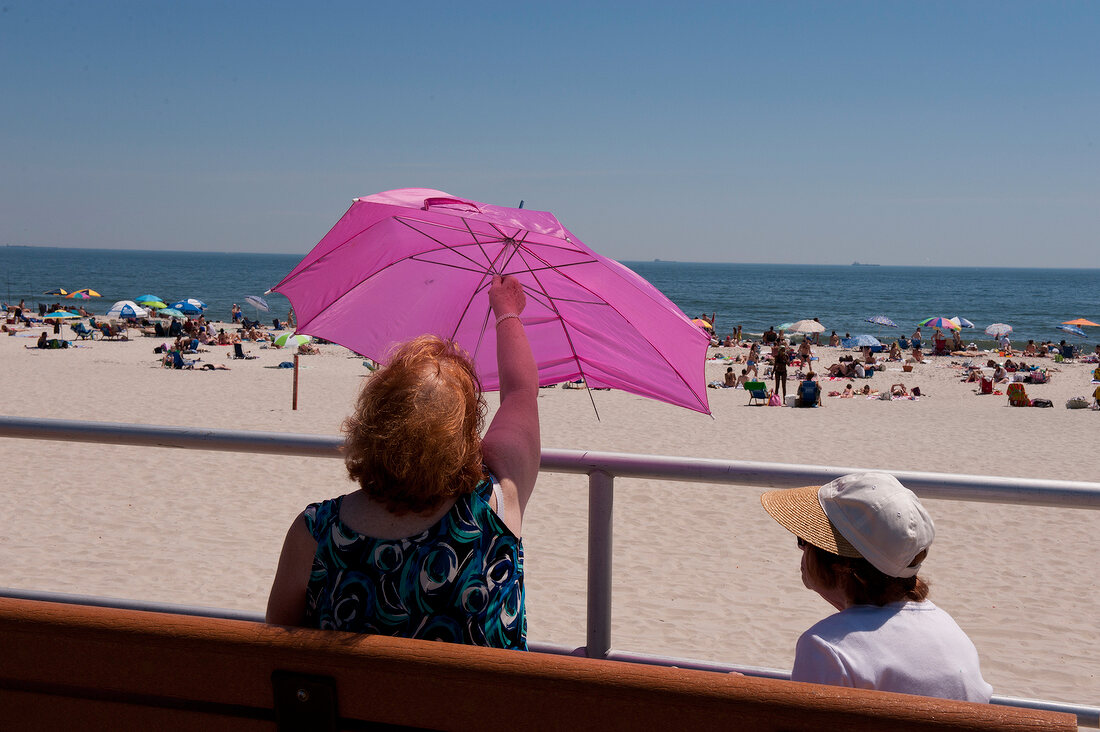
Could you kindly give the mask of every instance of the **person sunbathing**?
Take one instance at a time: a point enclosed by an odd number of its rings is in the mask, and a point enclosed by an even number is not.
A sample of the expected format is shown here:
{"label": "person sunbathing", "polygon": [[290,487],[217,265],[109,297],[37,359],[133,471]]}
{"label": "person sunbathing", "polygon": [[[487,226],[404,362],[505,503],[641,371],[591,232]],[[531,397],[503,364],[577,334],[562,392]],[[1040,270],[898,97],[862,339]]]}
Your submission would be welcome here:
{"label": "person sunbathing", "polygon": [[925,363],[922,351],[919,347],[914,347],[911,353],[912,361],[918,363]]}
{"label": "person sunbathing", "polygon": [[890,388],[890,394],[894,397],[909,397],[909,391],[903,383],[892,384]]}
{"label": "person sunbathing", "polygon": [[854,398],[855,394],[852,382],[846,385],[844,391],[840,394],[840,398],[850,399]]}
{"label": "person sunbathing", "polygon": [[888,359],[892,361],[901,361],[903,356],[900,348],[896,340],[891,345],[888,356]]}

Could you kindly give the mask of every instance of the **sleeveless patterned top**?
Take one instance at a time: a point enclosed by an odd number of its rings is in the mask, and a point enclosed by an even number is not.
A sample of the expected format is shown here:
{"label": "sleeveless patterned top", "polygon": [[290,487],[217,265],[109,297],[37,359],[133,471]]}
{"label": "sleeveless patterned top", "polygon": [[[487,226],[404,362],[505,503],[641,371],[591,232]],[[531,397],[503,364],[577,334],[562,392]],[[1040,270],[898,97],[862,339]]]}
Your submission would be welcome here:
{"label": "sleeveless patterned top", "polygon": [[526,650],[526,622],[524,596],[522,544],[488,505],[493,483],[485,479],[471,495],[461,497],[441,520],[418,535],[399,539],[378,539],[357,533],[339,519],[342,497],[309,505],[304,513],[308,530],[318,543],[307,591],[307,623],[318,628]]}

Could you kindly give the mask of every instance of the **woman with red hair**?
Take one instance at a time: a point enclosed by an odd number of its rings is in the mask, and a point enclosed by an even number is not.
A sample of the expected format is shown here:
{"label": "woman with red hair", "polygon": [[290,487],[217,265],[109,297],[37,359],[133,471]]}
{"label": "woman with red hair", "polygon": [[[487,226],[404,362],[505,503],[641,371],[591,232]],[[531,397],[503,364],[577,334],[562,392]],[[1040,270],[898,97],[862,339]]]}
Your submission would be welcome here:
{"label": "woman with red hair", "polygon": [[452,342],[425,335],[401,345],[363,387],[354,413],[345,421],[345,461],[349,477],[360,485],[358,491],[309,506],[294,520],[286,537],[265,616],[272,623],[509,648],[526,648],[521,521],[537,477],[540,458],[537,371],[521,318],[526,298],[518,279],[495,277],[488,297],[495,317],[501,405],[481,438],[486,407],[471,359]]}

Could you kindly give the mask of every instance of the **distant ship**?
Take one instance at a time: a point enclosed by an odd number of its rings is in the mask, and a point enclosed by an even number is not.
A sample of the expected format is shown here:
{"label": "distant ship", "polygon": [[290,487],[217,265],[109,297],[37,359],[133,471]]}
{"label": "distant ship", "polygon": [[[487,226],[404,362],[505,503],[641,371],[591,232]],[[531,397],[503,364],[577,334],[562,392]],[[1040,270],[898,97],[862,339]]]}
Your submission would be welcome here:
{"label": "distant ship", "polygon": [[858,261],[854,261],[851,266],[880,266],[879,264],[875,263],[862,263]]}

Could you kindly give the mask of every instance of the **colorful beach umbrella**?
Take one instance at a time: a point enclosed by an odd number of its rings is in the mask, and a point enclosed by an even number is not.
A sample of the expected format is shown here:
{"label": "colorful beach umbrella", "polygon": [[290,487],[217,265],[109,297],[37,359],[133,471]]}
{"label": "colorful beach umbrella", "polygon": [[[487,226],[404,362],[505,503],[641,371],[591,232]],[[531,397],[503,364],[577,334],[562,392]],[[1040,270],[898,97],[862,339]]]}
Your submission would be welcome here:
{"label": "colorful beach umbrella", "polygon": [[163,302],[163,298],[152,294],[145,294],[133,298],[135,301],[140,303],[145,302]]}
{"label": "colorful beach umbrella", "polygon": [[83,291],[77,291],[64,296],[68,299],[89,299],[93,296]]}
{"label": "colorful beach umbrella", "polygon": [[1080,327],[1083,326],[1089,326],[1100,327],[1100,324],[1084,318],[1078,318],[1070,321],[1066,321],[1061,324],[1066,325],[1071,325]]}
{"label": "colorful beach umbrella", "polygon": [[89,288],[83,288],[78,290],[73,294],[79,293],[83,293],[91,297],[101,297],[101,294],[94,290]]}
{"label": "colorful beach umbrella", "polygon": [[63,310],[58,310],[46,314],[40,317],[47,319],[60,319],[78,318],[83,317],[77,313]]}
{"label": "colorful beach umbrella", "polygon": [[68,291],[62,288],[55,288],[50,290],[42,293],[46,295],[64,296],[69,294]]}
{"label": "colorful beach umbrella", "polygon": [[159,310],[159,314],[163,317],[164,316],[175,317],[184,317],[184,313],[177,309],[169,307],[166,307]]}
{"label": "colorful beach umbrella", "polygon": [[950,319],[953,322],[961,328],[975,328],[974,324],[970,321],[960,316],[956,316]]}
{"label": "colorful beach umbrella", "polygon": [[168,307],[164,302],[157,300],[139,300],[138,303],[144,307],[151,309],[157,309],[155,310],[163,309]]}
{"label": "colorful beach umbrella", "polygon": [[657,289],[628,268],[589,249],[550,213],[484,204],[428,189],[403,189],[357,199],[339,222],[273,290],[288,296],[298,318],[298,331],[334,341],[374,360],[384,359],[392,345],[429,332],[454,340],[471,355],[484,389],[499,390],[500,378],[496,361],[496,328],[487,295],[494,275],[514,275],[526,292],[526,310],[521,314],[537,366],[540,386],[581,379],[591,388],[611,387],[709,414],[704,364],[709,337]]}
{"label": "colorful beach umbrella", "polygon": [[692,323],[709,332],[713,332],[713,325],[704,319],[696,318],[692,319]]}
{"label": "colorful beach umbrella", "polygon": [[311,342],[313,340],[311,336],[291,332],[293,333],[285,333],[277,337],[274,341],[274,345],[281,347],[287,347],[288,345],[295,347]]}
{"label": "colorful beach umbrella", "polygon": [[959,329],[960,325],[949,319],[937,316],[928,318],[919,322],[918,325],[924,327],[934,327],[952,329]]}
{"label": "colorful beach umbrella", "polygon": [[1013,331],[1012,326],[1004,323],[993,323],[985,328],[985,333],[994,337],[998,338],[1003,335],[1007,335]]}
{"label": "colorful beach umbrella", "polygon": [[896,328],[900,327],[891,319],[884,315],[876,315],[866,319],[866,321],[872,323],[883,326]]}

